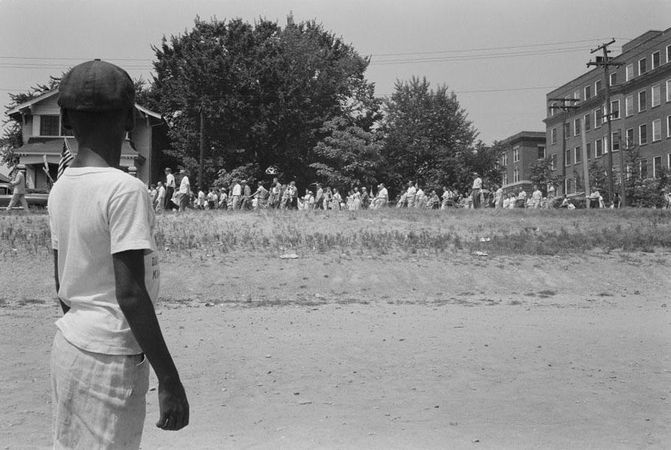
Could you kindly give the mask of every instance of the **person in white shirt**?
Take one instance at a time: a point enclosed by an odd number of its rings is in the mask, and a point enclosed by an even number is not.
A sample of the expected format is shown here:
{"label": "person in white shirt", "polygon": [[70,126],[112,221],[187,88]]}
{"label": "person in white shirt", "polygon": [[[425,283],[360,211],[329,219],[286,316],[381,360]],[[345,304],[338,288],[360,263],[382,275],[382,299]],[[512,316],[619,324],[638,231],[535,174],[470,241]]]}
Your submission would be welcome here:
{"label": "person in white shirt", "polygon": [[234,182],[231,195],[232,199],[232,209],[239,209],[241,204],[242,188],[242,187],[236,178]]}
{"label": "person in white shirt", "polygon": [[158,295],[160,273],[155,238],[155,216],[147,189],[140,180],[118,169],[123,140],[134,124],[134,84],[126,72],[114,65],[98,60],[74,66],[61,80],[58,102],[64,127],[73,131],[78,143],[78,155],[54,185],[48,199],[49,224],[54,255],[56,292],[64,315],[55,323],[58,329],[52,346],[51,367],[54,448],[139,448],[145,421],[146,396],[149,386],[149,361],[158,377],[159,428],[177,431],[189,422],[189,405],[176,368],[162,335],[153,304]]}
{"label": "person in white shirt", "polygon": [[26,198],[26,186],[25,173],[26,167],[22,163],[16,166],[14,172],[14,176],[10,183],[13,187],[13,191],[11,199],[7,208],[8,211],[12,211],[10,210],[20,202],[23,208],[23,212],[30,212]]}
{"label": "person in white shirt", "polygon": [[190,200],[190,196],[191,192],[190,183],[188,176],[188,171],[185,169],[181,169],[180,172],[181,177],[179,189],[179,211],[182,212],[184,211]]}
{"label": "person in white shirt", "polygon": [[405,200],[407,203],[407,207],[410,208],[416,207],[415,206],[416,195],[417,191],[413,182],[412,181],[408,183],[408,187],[406,193]]}
{"label": "person in white shirt", "polygon": [[480,199],[482,187],[482,179],[480,178],[478,173],[473,173],[474,177],[475,177],[473,181],[471,194],[472,198],[472,206],[475,210],[480,207]]}
{"label": "person in white shirt", "polygon": [[534,186],[534,190],[532,194],[531,201],[532,199],[532,207],[535,208],[539,208],[541,207],[542,199],[542,193],[539,189],[538,186]]}
{"label": "person in white shirt", "polygon": [[172,205],[171,205],[176,186],[175,178],[170,167],[165,169],[166,179],[165,187],[166,189],[165,201],[164,208],[170,210]]}
{"label": "person in white shirt", "polygon": [[163,212],[165,203],[166,189],[160,180],[157,185],[158,185],[156,199],[154,204],[155,206],[155,213],[159,213]]}

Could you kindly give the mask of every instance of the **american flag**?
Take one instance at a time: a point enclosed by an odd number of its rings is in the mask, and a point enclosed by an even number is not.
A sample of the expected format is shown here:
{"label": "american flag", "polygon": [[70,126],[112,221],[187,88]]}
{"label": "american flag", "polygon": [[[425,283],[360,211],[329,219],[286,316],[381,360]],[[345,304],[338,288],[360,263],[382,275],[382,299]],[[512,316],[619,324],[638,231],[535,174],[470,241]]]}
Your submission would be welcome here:
{"label": "american flag", "polygon": [[74,158],[70,150],[67,138],[64,138],[63,149],[62,147],[61,156],[58,167],[57,179],[60,178],[64,171],[70,164]]}

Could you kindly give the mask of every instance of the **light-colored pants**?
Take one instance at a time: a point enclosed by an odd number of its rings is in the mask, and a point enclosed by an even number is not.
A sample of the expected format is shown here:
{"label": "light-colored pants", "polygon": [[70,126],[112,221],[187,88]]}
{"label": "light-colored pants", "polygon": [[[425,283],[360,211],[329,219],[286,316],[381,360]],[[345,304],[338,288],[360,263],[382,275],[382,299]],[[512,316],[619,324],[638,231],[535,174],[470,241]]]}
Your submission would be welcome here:
{"label": "light-colored pants", "polygon": [[146,413],[146,396],[149,380],[149,364],[144,355],[110,355],[88,352],[69,343],[58,330],[53,342],[51,356],[51,369],[54,449],[137,449],[140,445]]}
{"label": "light-colored pants", "polygon": [[13,194],[7,209],[10,210],[19,203],[21,203],[22,206],[25,212],[29,211],[29,210],[25,194]]}

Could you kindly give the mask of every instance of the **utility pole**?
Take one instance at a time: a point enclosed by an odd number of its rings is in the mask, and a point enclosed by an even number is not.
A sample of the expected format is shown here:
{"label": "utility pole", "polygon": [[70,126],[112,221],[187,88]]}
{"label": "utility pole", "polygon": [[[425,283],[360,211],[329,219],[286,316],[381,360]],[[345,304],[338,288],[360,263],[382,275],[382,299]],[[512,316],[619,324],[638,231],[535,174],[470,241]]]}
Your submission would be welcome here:
{"label": "utility pole", "polygon": [[[611,62],[611,58],[607,55],[611,52],[607,48],[614,43],[616,39],[611,39],[611,41],[605,43],[590,51],[591,55],[602,50],[602,56],[596,56],[594,61],[587,62],[587,66],[599,66],[604,68],[604,79],[603,83],[605,90],[605,114],[607,121],[608,136],[607,141],[608,163],[607,172],[609,183],[610,202],[613,202],[614,190],[612,149],[613,147],[612,124],[611,122],[612,114],[610,110],[610,90],[609,67],[613,66],[617,67],[622,65],[622,63]],[[624,160],[623,149],[620,147],[620,193],[622,205],[626,205],[624,174]]]}
{"label": "utility pole", "polygon": [[199,148],[200,152],[199,159],[199,165],[198,182],[199,190],[204,190],[203,181],[203,170],[204,148],[204,124],[203,109],[202,104],[199,110],[199,120],[200,124],[199,143]]}
{"label": "utility pole", "polygon": [[568,137],[566,134],[566,125],[568,122],[568,112],[579,108],[574,104],[580,100],[571,98],[551,98],[547,100],[553,102],[559,102],[559,104],[554,104],[550,105],[550,109],[555,110],[563,110],[562,137],[562,158],[560,162],[562,166],[562,177],[564,185],[562,187],[562,192],[565,196],[567,194],[566,189],[566,144]]}

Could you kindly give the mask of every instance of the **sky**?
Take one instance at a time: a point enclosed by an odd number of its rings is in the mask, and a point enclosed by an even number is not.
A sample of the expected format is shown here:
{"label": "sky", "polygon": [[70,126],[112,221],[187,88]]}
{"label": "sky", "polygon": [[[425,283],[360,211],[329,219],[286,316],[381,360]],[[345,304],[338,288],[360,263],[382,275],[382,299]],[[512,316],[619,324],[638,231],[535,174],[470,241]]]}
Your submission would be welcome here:
{"label": "sky", "polygon": [[80,62],[95,58],[111,61],[123,67],[135,78],[150,79],[154,53],[151,46],[159,44],[163,36],[182,34],[193,27],[195,17],[224,19],[239,18],[252,22],[262,17],[285,24],[287,15],[293,14],[295,21],[314,20],[355,48],[362,55],[372,57],[366,78],[375,83],[377,96],[390,96],[397,80],[404,81],[414,76],[426,78],[432,86],[445,85],[454,92],[483,141],[488,144],[524,130],[544,132],[545,97],[548,92],[586,72],[591,49],[613,38],[617,41],[611,48],[618,54],[622,44],[651,29],[662,30],[671,27],[671,0],[284,0],[0,0],[0,100],[4,106],[9,103],[8,93],[22,92]]}

